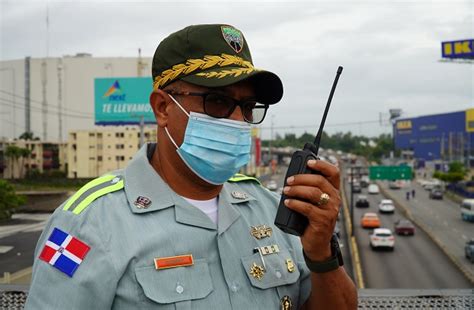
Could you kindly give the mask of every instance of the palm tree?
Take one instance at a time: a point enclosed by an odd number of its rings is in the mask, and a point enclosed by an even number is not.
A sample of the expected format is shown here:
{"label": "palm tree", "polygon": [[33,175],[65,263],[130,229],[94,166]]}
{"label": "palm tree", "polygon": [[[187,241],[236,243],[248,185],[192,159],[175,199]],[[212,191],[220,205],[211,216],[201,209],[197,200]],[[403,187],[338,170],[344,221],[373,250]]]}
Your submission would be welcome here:
{"label": "palm tree", "polygon": [[15,164],[21,156],[21,148],[14,145],[11,145],[7,147],[5,151],[5,156],[8,158],[10,158],[9,163],[11,174],[11,178],[14,179],[14,170]]}
{"label": "palm tree", "polygon": [[25,158],[29,157],[31,154],[31,150],[27,148],[20,148],[19,154],[22,160],[21,159],[20,172],[20,177],[23,177],[23,170]]}

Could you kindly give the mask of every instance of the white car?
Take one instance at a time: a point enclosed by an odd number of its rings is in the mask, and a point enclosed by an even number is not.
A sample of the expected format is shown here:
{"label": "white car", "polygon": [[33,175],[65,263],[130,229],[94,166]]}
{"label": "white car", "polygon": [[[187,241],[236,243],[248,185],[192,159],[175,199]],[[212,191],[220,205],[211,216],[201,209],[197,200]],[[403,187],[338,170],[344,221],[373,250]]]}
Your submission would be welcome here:
{"label": "white car", "polygon": [[379,188],[377,184],[369,184],[368,189],[368,193],[371,194],[378,194],[379,192]]}
{"label": "white car", "polygon": [[393,201],[389,199],[384,199],[379,203],[378,208],[380,213],[394,213],[395,209],[395,207]]}
{"label": "white car", "polygon": [[395,239],[390,229],[384,228],[377,228],[373,230],[373,231],[370,235],[370,246],[372,249],[381,248],[387,248],[393,251],[395,242]]}

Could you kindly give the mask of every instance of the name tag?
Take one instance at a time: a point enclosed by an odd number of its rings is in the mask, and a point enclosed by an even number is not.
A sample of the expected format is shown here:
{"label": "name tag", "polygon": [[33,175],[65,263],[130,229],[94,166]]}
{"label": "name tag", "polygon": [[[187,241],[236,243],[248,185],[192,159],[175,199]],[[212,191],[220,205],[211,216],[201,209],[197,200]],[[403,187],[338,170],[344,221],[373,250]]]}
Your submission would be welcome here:
{"label": "name tag", "polygon": [[192,254],[189,254],[185,255],[175,256],[156,258],[154,259],[155,267],[158,270],[170,268],[181,267],[190,266],[194,264],[193,258]]}

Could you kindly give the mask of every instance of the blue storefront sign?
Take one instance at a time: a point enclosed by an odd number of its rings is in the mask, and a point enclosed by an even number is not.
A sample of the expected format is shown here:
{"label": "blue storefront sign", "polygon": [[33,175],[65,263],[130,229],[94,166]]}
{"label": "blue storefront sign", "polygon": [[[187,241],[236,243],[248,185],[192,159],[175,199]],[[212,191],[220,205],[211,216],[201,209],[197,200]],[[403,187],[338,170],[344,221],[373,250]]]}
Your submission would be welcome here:
{"label": "blue storefront sign", "polygon": [[469,39],[465,40],[462,40],[442,42],[442,58],[448,58],[455,59],[453,58],[466,59],[474,59],[474,39]]}
{"label": "blue storefront sign", "polygon": [[469,131],[470,127],[468,126],[474,116],[473,110],[468,110],[441,114],[431,115],[409,118],[397,119],[393,127],[395,145],[397,149],[404,150],[410,150],[414,152],[414,157],[418,159],[423,159],[429,161],[443,158],[447,159],[452,158],[461,158],[468,155],[474,144],[474,133]]}
{"label": "blue storefront sign", "polygon": [[152,109],[149,103],[149,97],[152,90],[152,79],[149,77],[126,77],[122,78],[95,78],[94,83],[95,109],[95,125],[117,125],[138,124],[142,115],[146,124],[152,124],[156,122]]}

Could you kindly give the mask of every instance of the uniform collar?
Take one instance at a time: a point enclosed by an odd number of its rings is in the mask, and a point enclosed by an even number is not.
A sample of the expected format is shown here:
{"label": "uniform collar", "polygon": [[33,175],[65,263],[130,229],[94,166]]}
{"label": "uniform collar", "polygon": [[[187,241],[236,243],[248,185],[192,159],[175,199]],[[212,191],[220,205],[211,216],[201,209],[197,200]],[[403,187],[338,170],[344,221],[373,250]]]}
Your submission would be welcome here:
{"label": "uniform collar", "polygon": [[[124,173],[124,182],[126,195],[131,211],[136,214],[152,212],[175,206],[176,221],[184,224],[201,227],[209,229],[216,229],[216,225],[200,210],[192,206],[181,197],[174,192],[159,175],[150,163],[149,160],[157,144],[145,144],[138,152],[126,167]],[[243,190],[239,184],[230,183],[226,182],[223,187],[219,195],[218,218],[219,225],[218,230],[219,234],[223,233],[237,220],[240,215],[236,208],[239,205],[255,199],[255,198]],[[149,201],[149,205],[145,207],[136,206],[136,202],[143,196],[142,201]]]}
{"label": "uniform collar", "polygon": [[[124,179],[125,191],[132,213],[144,213],[164,209],[175,205],[175,197],[176,195],[162,179],[150,163],[147,156],[147,150],[154,146],[151,144],[145,144],[142,147],[126,167],[124,173]],[[137,207],[136,202],[140,197],[144,197],[150,201],[149,205],[144,207]]]}

